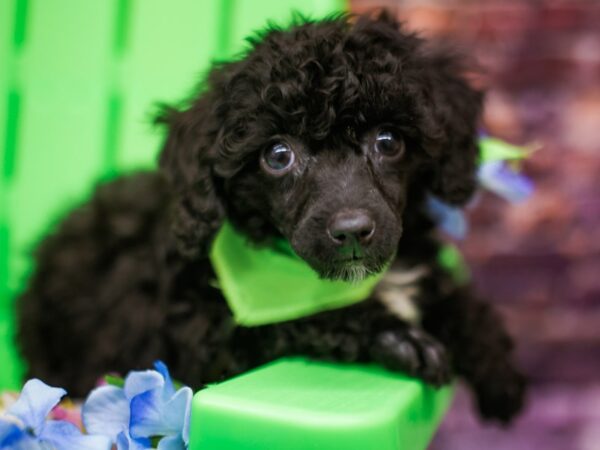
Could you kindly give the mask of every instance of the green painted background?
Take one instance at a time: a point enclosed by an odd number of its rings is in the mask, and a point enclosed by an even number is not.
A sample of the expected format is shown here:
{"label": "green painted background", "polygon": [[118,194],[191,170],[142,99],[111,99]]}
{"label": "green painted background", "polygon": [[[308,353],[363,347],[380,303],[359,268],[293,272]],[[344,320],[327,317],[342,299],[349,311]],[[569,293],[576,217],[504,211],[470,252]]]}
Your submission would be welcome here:
{"label": "green painted background", "polygon": [[32,263],[31,252],[36,242],[69,207],[86,197],[97,180],[125,171],[154,165],[162,136],[150,126],[150,116],[157,101],[173,102],[185,98],[214,58],[225,58],[243,49],[245,36],[264,25],[268,19],[285,23],[290,20],[292,9],[317,17],[345,8],[345,0],[0,0],[0,363],[0,387],[19,387],[18,366],[15,362],[12,343],[12,299],[23,286]]}

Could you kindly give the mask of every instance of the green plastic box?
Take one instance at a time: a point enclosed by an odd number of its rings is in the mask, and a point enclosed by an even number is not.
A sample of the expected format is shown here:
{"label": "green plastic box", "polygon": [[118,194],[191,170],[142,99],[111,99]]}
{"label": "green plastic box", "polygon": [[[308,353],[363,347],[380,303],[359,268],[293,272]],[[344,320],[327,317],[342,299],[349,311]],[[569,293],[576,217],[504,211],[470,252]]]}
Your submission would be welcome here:
{"label": "green plastic box", "polygon": [[404,450],[421,450],[426,448],[452,397],[452,387],[436,390],[415,379],[389,372],[375,366],[346,365],[316,362],[298,358],[279,360],[226,382],[211,386],[197,393],[193,400],[191,426],[190,450]]}

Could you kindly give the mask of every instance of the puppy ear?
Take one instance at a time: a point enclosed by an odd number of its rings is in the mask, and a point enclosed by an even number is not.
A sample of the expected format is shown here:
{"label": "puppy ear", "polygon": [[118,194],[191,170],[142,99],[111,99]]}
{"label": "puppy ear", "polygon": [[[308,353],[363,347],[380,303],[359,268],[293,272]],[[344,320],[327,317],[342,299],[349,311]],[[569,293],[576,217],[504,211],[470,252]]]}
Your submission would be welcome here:
{"label": "puppy ear", "polygon": [[424,145],[426,150],[433,159],[431,191],[446,202],[456,205],[462,205],[470,199],[476,188],[476,170],[479,159],[478,140],[478,125],[482,106],[483,94],[470,86],[464,76],[465,70],[461,65],[461,58],[451,53],[439,51],[425,55],[428,68],[423,77],[425,91],[423,97],[427,101],[429,112],[424,115],[427,130]]}
{"label": "puppy ear", "polygon": [[[385,10],[371,20],[368,16],[359,17],[354,28],[355,38],[352,42],[354,47],[371,48],[369,57],[371,64],[369,69],[372,77],[385,79],[388,91],[397,91],[399,98],[412,98],[411,109],[421,134],[420,143],[430,162],[426,175],[428,189],[448,203],[460,205],[468,201],[476,187],[476,168],[478,160],[477,129],[482,103],[482,94],[468,84],[464,76],[467,71],[463,63],[464,59],[445,46],[428,44],[416,34],[407,31],[390,12]],[[395,87],[390,78],[399,81]],[[405,101],[399,106],[406,107]]]}
{"label": "puppy ear", "polygon": [[213,169],[216,152],[216,137],[219,128],[211,114],[213,103],[209,94],[205,94],[188,109],[183,111],[165,106],[155,122],[165,124],[168,128],[168,135],[159,159],[159,165],[174,193],[171,228],[178,248],[181,254],[192,259],[200,258],[207,255],[213,238],[220,227],[224,218],[224,207],[216,191]]}

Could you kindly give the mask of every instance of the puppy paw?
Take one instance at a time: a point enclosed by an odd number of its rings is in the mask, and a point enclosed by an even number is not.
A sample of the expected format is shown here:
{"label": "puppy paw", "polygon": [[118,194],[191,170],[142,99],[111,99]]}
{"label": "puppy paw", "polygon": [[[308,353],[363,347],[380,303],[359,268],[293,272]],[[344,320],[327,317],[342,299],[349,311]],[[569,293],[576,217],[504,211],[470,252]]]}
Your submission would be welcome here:
{"label": "puppy paw", "polygon": [[374,360],[390,370],[407,373],[409,375],[417,377],[436,387],[449,383],[452,378],[451,366],[446,351],[442,345],[424,331],[417,328],[409,328],[401,330],[386,331],[377,335],[372,351],[372,356]]}
{"label": "puppy paw", "polygon": [[490,377],[489,381],[479,386],[475,389],[479,411],[482,417],[487,420],[495,420],[507,426],[514,419],[523,408],[525,402],[527,383],[525,377],[511,368],[507,368],[500,372],[496,373],[494,377]]}

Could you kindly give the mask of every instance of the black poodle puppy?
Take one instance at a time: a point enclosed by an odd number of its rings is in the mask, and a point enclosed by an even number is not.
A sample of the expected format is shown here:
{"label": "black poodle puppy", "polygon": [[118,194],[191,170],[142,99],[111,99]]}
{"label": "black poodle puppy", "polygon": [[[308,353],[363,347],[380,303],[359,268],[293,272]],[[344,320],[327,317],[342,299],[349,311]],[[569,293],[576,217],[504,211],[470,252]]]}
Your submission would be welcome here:
{"label": "black poodle puppy", "polygon": [[[274,27],[249,40],[251,47],[241,59],[214,66],[195,99],[184,108],[164,108],[158,119],[169,131],[160,159],[160,171],[133,174],[99,185],[92,200],[72,212],[38,248],[36,269],[18,304],[18,345],[29,366],[28,374],[67,388],[73,395],[84,395],[102,374],[148,367],[157,357],[167,362],[176,378],[196,388],[289,354],[346,362],[377,362],[391,369],[406,372],[439,387],[457,373],[472,386],[483,417],[508,421],[522,408],[525,381],[510,362],[512,344],[495,312],[437,262],[441,246],[424,204],[430,193],[453,205],[464,205],[473,194],[478,160],[477,125],[483,96],[464,81],[460,59],[430,47],[385,13],[372,17],[337,16],[321,21],[302,21],[285,30]],[[249,327],[237,325],[219,288],[208,255],[212,241],[225,219],[253,245],[267,246],[284,237],[299,256],[323,278],[355,281],[385,270],[386,275],[369,298],[359,303],[286,322]]]}

